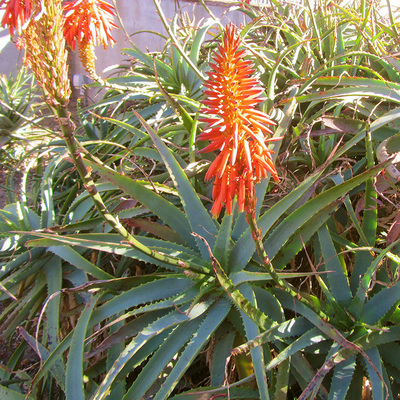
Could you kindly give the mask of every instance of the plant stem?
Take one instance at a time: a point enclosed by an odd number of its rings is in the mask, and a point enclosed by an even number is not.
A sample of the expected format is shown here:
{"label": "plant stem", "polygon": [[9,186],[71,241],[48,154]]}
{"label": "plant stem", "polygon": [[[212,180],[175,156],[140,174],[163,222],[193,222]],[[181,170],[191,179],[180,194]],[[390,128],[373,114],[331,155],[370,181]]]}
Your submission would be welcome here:
{"label": "plant stem", "polygon": [[307,299],[307,294],[303,293],[292,285],[279,277],[273,266],[265,249],[263,244],[261,231],[258,227],[254,211],[253,213],[246,213],[246,219],[249,225],[256,248],[257,253],[262,260],[262,264],[271,277],[275,284],[277,285],[293,297],[298,299],[302,303],[308,307],[314,310],[320,317],[324,319],[328,319],[327,315],[315,306],[311,301]]}
{"label": "plant stem", "polygon": [[91,175],[91,171],[86,166],[83,159],[80,145],[74,135],[74,126],[70,118],[68,110],[64,106],[59,106],[53,109],[57,116],[60,127],[74,164],[81,178],[85,188],[91,197],[99,213],[103,218],[112,228],[116,232],[121,235],[123,239],[136,249],[156,260],[181,268],[187,269],[191,269],[190,265],[183,261],[177,258],[171,257],[155,251],[144,245],[134,238],[108,210],[102,199],[102,198],[96,187]]}

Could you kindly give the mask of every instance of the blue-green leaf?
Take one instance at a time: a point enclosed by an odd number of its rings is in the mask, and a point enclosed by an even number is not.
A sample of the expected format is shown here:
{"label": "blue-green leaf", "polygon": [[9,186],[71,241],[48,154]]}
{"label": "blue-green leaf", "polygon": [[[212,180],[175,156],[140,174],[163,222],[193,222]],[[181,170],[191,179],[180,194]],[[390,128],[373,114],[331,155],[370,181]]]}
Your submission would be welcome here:
{"label": "blue-green leaf", "polygon": [[272,233],[267,238],[264,244],[270,258],[271,259],[275,256],[278,251],[291,237],[295,233],[297,229],[306,224],[311,217],[324,208],[330,205],[345,194],[382,170],[388,163],[383,163],[375,167],[369,169],[363,173],[321,193],[317,196],[311,199],[297,209],[284,219]]}
{"label": "blue-green leaf", "polygon": [[270,362],[266,366],[266,370],[270,370],[274,368],[279,365],[282,361],[286,359],[290,356],[302,351],[306,348],[314,344],[316,344],[326,340],[326,336],[321,335],[320,331],[316,328],[312,328],[297,339],[289,345],[283,350]]}
{"label": "blue-green leaf", "polygon": [[373,296],[370,300],[365,303],[361,316],[361,320],[365,323],[369,325],[375,325],[379,320],[383,318],[386,314],[396,303],[400,302],[400,282],[389,288],[385,288]]}
{"label": "blue-green leaf", "polygon": [[[45,239],[31,240],[27,245],[34,247],[60,246],[64,244],[71,246],[80,246],[84,248],[92,249],[117,254],[158,265],[170,269],[177,270],[178,268],[166,262],[161,261],[134,248],[129,244],[121,242],[121,236],[114,234],[92,234],[62,235],[56,235],[34,232],[35,236],[43,237]],[[170,251],[172,260],[178,264],[178,260],[181,261],[182,268],[184,267],[202,272],[209,273],[208,261],[205,261],[193,255],[193,250],[170,242],[157,241],[164,247],[153,248],[152,251],[159,251],[160,258],[163,258],[161,253],[164,252],[166,261],[168,261],[166,254]],[[156,239],[142,237],[138,237],[138,241],[144,244],[149,241],[153,244]]]}
{"label": "blue-green leaf", "polygon": [[220,225],[218,233],[213,251],[214,256],[215,256],[223,268],[226,270],[230,249],[232,245],[231,234],[232,225],[233,219],[233,215],[225,214]]}
{"label": "blue-green leaf", "polygon": [[173,331],[155,353],[143,369],[123,398],[123,400],[126,400],[134,398],[142,398],[160,375],[161,375],[164,369],[174,356],[179,353],[181,349],[185,346],[187,342],[198,329],[202,321],[200,318],[199,318],[180,325]]}
{"label": "blue-green leaf", "polygon": [[[201,202],[198,196],[187,177],[178,163],[172,153],[152,128],[146,122],[142,117],[138,116],[142,124],[150,136],[161,155],[179,194],[188,219],[189,220],[192,231],[203,237],[213,249],[218,231],[215,223]],[[208,257],[209,253],[204,243],[200,239],[196,239],[203,257]]]}
{"label": "blue-green leaf", "polygon": [[326,225],[318,230],[318,236],[324,260],[325,270],[329,271],[326,278],[329,284],[329,288],[331,293],[338,303],[347,304],[351,299],[351,294],[345,266],[341,262],[340,256],[337,253]]}
{"label": "blue-green leaf", "polygon": [[[377,348],[373,348],[366,351],[366,355],[367,354],[370,360],[365,360],[365,366],[367,370],[369,378],[372,388],[373,400],[383,400],[387,398],[386,396],[387,392],[383,380],[382,382],[383,374],[383,366],[381,358],[379,352]],[[371,361],[375,368],[374,369],[369,361]],[[379,372],[380,376],[376,373]]]}
{"label": "blue-green leaf", "polygon": [[44,270],[46,274],[49,301],[47,304],[47,338],[48,346],[51,351],[57,347],[59,340],[60,316],[60,300],[62,284],[62,267],[61,258],[55,256],[50,259],[50,262],[45,265]]}
{"label": "blue-green leaf", "polygon": [[140,203],[155,214],[168,225],[186,241],[190,245],[194,248],[195,241],[191,233],[191,229],[189,223],[185,214],[178,208],[158,194],[139,183],[126,176],[121,175],[117,172],[89,161],[84,161],[95,170],[104,178],[108,180],[119,188],[125,193],[131,196]]}
{"label": "blue-green leaf", "polygon": [[222,324],[216,332],[215,335],[215,340],[218,345],[214,346],[213,345],[211,361],[210,384],[212,386],[222,386],[225,378],[226,359],[230,356],[236,334],[236,330],[230,329],[232,325],[226,324]]}
{"label": "blue-green leaf", "polygon": [[79,318],[77,325],[74,329],[69,352],[66,370],[66,396],[68,399],[81,400],[85,400],[85,395],[83,381],[83,358],[84,346],[89,320],[95,306],[100,295],[96,295],[86,305],[84,310]]}
{"label": "blue-green leaf", "polygon": [[64,155],[62,155],[57,158],[51,160],[47,166],[43,175],[41,182],[41,228],[48,228],[53,226],[55,221],[55,216],[52,185],[53,181],[53,175],[57,166],[62,160]]}
{"label": "blue-green leaf", "polygon": [[0,385],[0,398],[4,399],[5,400],[32,400],[35,398],[31,396],[27,396],[26,395],[15,391],[11,389],[4,386]]}
{"label": "blue-green leaf", "polygon": [[194,285],[194,282],[187,278],[182,276],[182,278],[165,278],[160,280],[156,280],[136,287],[115,297],[104,304],[94,311],[91,320],[91,324],[93,325],[102,321],[124,310],[132,307],[136,307],[142,304],[149,303],[164,299],[167,299],[183,292],[190,287]]}
{"label": "blue-green leaf", "polygon": [[[265,364],[263,350],[262,346],[258,346],[250,350],[251,355],[255,374],[259,391],[260,400],[270,400],[267,382],[267,378],[264,367]],[[259,334],[259,329],[256,323],[254,322],[247,316],[241,311],[241,316],[243,321],[246,333],[246,337],[248,341],[255,339]],[[256,299],[253,291],[249,285],[247,283],[240,285],[240,290],[250,303],[256,306]]]}
{"label": "blue-green leaf", "polygon": [[89,261],[69,246],[63,246],[59,246],[49,247],[48,250],[50,251],[77,268],[91,275],[95,278],[101,280],[113,279],[115,277],[102,270]]}
{"label": "blue-green leaf", "polygon": [[160,389],[154,398],[154,400],[163,400],[168,398],[168,396],[172,391],[179,380],[198,354],[214,332],[226,317],[231,307],[231,303],[225,298],[221,298],[211,306],[203,322],[184,350],[180,355],[174,367],[162,385]]}
{"label": "blue-green leaf", "polygon": [[[265,235],[273,225],[286,211],[290,207],[312,188],[312,187],[321,175],[323,171],[318,171],[303,182],[294,190],[287,195],[270,209],[259,218],[258,225],[261,230],[262,228],[262,234]],[[249,227],[242,236],[237,240],[230,253],[229,265],[232,272],[238,272],[244,268],[252,256],[255,250],[254,239],[253,241]]]}
{"label": "blue-green leaf", "polygon": [[110,387],[116,377],[126,364],[149,340],[165,330],[178,325],[185,321],[189,321],[198,317],[207,311],[207,310],[214,301],[214,299],[209,299],[208,301],[195,305],[188,315],[186,312],[187,308],[180,310],[174,310],[168,314],[160,318],[140,332],[126,347],[115,362],[112,368],[108,371],[106,375],[93,397],[93,400],[102,400],[106,398]]}
{"label": "blue-green leaf", "polygon": [[352,356],[338,364],[334,369],[330,391],[328,400],[345,400],[347,392],[351,383],[355,368],[356,364],[356,356]]}

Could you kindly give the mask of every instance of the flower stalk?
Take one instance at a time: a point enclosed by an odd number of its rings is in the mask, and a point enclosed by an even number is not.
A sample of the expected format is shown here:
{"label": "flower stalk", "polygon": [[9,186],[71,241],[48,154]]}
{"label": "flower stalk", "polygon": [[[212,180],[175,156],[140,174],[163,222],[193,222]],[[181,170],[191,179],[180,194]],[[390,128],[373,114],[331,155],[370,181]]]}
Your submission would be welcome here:
{"label": "flower stalk", "polygon": [[256,249],[258,255],[262,261],[262,265],[271,277],[275,284],[293,297],[297,299],[308,307],[312,309],[323,319],[327,320],[329,318],[317,307],[315,307],[311,299],[309,299],[307,294],[302,292],[298,289],[289,283],[285,280],[280,278],[273,266],[264,247],[262,239],[262,234],[261,230],[258,226],[257,221],[255,216],[255,212],[246,214],[246,219],[249,225],[255,245]]}
{"label": "flower stalk", "polygon": [[[68,148],[70,155],[85,188],[91,197],[96,208],[105,221],[129,244],[144,254],[156,260],[185,269],[195,269],[181,260],[152,250],[135,239],[108,210],[93,180],[90,169],[86,167],[83,157],[84,150],[74,136],[75,128],[68,110],[68,104],[71,91],[68,77],[67,56],[64,37],[65,29],[63,11],[60,0],[35,0],[33,14],[29,14],[29,23],[21,33],[25,37],[27,60],[39,84],[43,89],[47,102],[57,119],[64,139]],[[108,33],[100,31],[97,23],[86,20],[87,25],[84,30],[84,38],[92,40],[100,40],[104,45],[106,38],[110,38]],[[19,8],[13,10],[11,6],[11,11],[17,11],[19,15],[13,15],[9,20],[9,28],[15,29],[20,27],[30,8],[24,9],[24,14]],[[100,3],[104,9],[106,3],[101,0],[77,0],[74,4],[76,10],[81,3],[89,4]],[[17,1],[18,5],[31,5],[31,1],[25,3]],[[8,0],[7,5],[14,4],[13,0]],[[76,28],[81,26],[77,22]],[[0,6],[6,2],[2,1]]]}
{"label": "flower stalk", "polygon": [[70,118],[68,111],[65,107],[59,106],[53,110],[57,116],[63,136],[69,150],[70,155],[77,170],[82,180],[84,187],[91,197],[96,208],[105,221],[109,224],[114,231],[121,235],[123,239],[133,247],[156,260],[181,268],[191,270],[191,267],[181,260],[152,250],[135,239],[108,210],[100,194],[97,190],[90,171],[86,166],[82,154],[81,147],[74,135],[74,126]]}
{"label": "flower stalk", "polygon": [[255,184],[271,174],[275,181],[279,179],[267,143],[278,138],[264,137],[273,133],[268,127],[276,123],[267,115],[255,107],[264,100],[262,96],[263,90],[254,76],[255,71],[251,61],[244,59],[245,50],[240,49],[242,41],[231,23],[226,29],[222,42],[218,47],[218,53],[213,55],[213,61],[210,65],[211,71],[207,72],[208,79],[204,85],[206,89],[204,93],[206,98],[203,102],[203,113],[208,115],[200,120],[206,123],[206,129],[199,135],[198,140],[207,140],[211,143],[200,151],[204,152],[219,151],[219,153],[207,171],[205,179],[210,180],[214,178],[213,191],[214,204],[211,210],[214,217],[218,217],[224,206],[228,215],[232,213],[234,199],[236,198],[240,212],[245,212],[257,253],[262,260],[262,264],[276,285],[315,311],[322,317],[327,317],[314,306],[311,299],[287,282],[279,277],[270,261],[262,241],[262,231],[257,227],[256,212]]}

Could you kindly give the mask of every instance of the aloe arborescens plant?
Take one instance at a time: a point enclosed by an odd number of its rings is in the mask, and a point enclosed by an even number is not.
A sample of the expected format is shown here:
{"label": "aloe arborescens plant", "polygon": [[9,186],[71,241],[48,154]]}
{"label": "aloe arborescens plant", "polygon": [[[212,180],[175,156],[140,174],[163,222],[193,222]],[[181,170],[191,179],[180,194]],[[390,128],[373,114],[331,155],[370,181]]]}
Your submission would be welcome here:
{"label": "aloe arborescens plant", "polygon": [[[378,209],[373,206],[375,176],[392,161],[375,166],[373,140],[388,121],[395,121],[396,109],[379,114],[371,93],[385,93],[392,103],[398,102],[396,85],[377,76],[360,79],[333,75],[337,70],[354,71],[360,53],[354,52],[351,65],[339,60],[344,55],[327,53],[330,35],[346,39],[335,24],[314,41],[300,39],[317,27],[313,13],[292,26],[279,19],[286,11],[282,9],[275,22],[251,24],[241,33],[248,39],[241,42],[232,25],[227,28],[208,75],[202,122],[198,117],[199,88],[208,57],[199,50],[210,23],[199,26],[191,53],[173,29],[169,29],[172,44],[169,50],[176,69],[167,66],[168,57],[152,58],[136,49],[130,51],[141,65],[119,81],[131,83],[140,99],[133,112],[104,112],[99,117],[109,129],[105,141],[79,143],[68,113],[67,81],[55,90],[43,82],[47,101],[58,117],[74,165],[81,175],[58,219],[52,218],[49,182],[65,164],[61,156],[46,168],[41,222],[24,201],[3,211],[0,227],[7,235],[18,235],[2,269],[4,289],[15,298],[8,308],[14,317],[21,309],[24,316],[41,308],[37,332],[45,320],[42,340],[27,323],[20,331],[26,341],[40,354],[43,363],[30,385],[40,395],[55,382],[68,398],[104,399],[110,394],[117,399],[143,398],[187,400],[194,397],[256,399],[314,398],[329,399],[360,398],[365,375],[371,381],[374,399],[396,398],[400,366],[390,350],[398,347],[399,326],[396,240],[386,247],[379,244]],[[203,129],[198,138],[212,141],[205,151],[219,150],[206,178],[215,178],[213,205],[205,197],[207,184],[187,160],[194,161],[200,154],[185,147]],[[299,175],[287,173],[281,158],[281,187],[297,175],[296,187],[284,194],[268,178],[277,174],[273,161],[279,153],[279,146],[288,151],[288,163]],[[320,117],[347,128],[342,141],[326,137],[318,119],[319,135],[302,136],[309,122]],[[61,295],[74,298],[77,306],[61,313],[60,321],[76,318],[74,329],[57,330],[59,304],[54,299]],[[365,107],[354,107],[354,119],[335,119],[335,115],[353,105],[340,97],[359,94]],[[59,39],[62,26],[43,17],[33,31],[39,35],[56,34]],[[64,78],[45,56],[41,60],[41,74],[53,74],[52,85]],[[260,81],[267,82],[267,102],[260,102],[262,91],[253,75],[253,69],[264,71]],[[120,93],[109,93],[95,108],[122,102]],[[364,221],[360,224],[351,202],[365,199]],[[39,46],[61,45],[56,54],[63,61],[64,43],[38,39]],[[8,336],[17,324],[3,313],[1,323]],[[299,82],[302,72],[314,65],[317,70],[311,78]],[[275,114],[276,130],[270,133],[271,119],[255,105]],[[381,60],[387,77],[396,75],[396,68]],[[146,168],[147,159],[153,160],[158,175]],[[357,150],[352,169],[343,164]],[[55,10],[51,1],[45,1],[47,16]],[[364,74],[372,73],[372,65],[359,65]],[[87,191],[75,199],[80,181]],[[296,154],[300,146],[308,146],[310,153]],[[285,77],[296,79],[289,91]],[[238,48],[241,44],[251,48],[247,55]],[[284,270],[288,266],[297,268],[301,262],[302,271]],[[139,168],[150,181],[138,179]],[[13,358],[8,368],[15,371],[17,363]],[[243,11],[250,15],[258,10],[249,7]],[[286,138],[291,126],[294,140]],[[275,197],[264,194],[273,187]],[[386,277],[380,265],[387,263]],[[111,146],[120,136],[125,141]],[[305,54],[314,56],[310,65]],[[25,234],[9,231],[11,226]],[[312,171],[304,177],[305,166]],[[28,217],[29,227],[21,224]],[[372,84],[368,93],[362,88]]]}

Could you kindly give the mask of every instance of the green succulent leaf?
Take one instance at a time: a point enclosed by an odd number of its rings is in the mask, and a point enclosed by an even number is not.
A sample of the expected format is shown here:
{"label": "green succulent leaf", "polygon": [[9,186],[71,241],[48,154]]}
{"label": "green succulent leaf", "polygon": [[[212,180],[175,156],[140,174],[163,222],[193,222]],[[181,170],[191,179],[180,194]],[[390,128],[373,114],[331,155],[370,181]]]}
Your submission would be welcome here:
{"label": "green succulent leaf", "polygon": [[[310,196],[312,192],[312,187],[321,175],[323,171],[319,171],[307,178],[307,179],[259,218],[258,223],[259,228],[262,230],[263,237],[280,217],[303,196]],[[255,249],[254,243],[249,227],[244,234],[236,241],[230,253],[230,257],[229,261],[230,265],[230,270],[233,272],[237,272],[243,269],[254,253]]]}
{"label": "green succulent leaf", "polygon": [[125,193],[139,202],[154,213],[184,239],[191,247],[195,248],[195,241],[191,234],[191,230],[187,218],[183,212],[152,190],[148,189],[142,184],[137,182],[126,176],[121,175],[117,172],[89,161],[85,162],[99,173],[102,177],[108,180],[115,185]]}
{"label": "green succulent leaf", "polygon": [[335,366],[332,379],[329,396],[329,400],[345,400],[347,392],[351,383],[356,365],[356,357],[352,356]]}
{"label": "green succulent leaf", "polygon": [[101,295],[96,295],[86,304],[85,308],[78,321],[78,323],[73,333],[68,358],[66,369],[66,394],[67,398],[81,399],[85,399],[85,393],[82,379],[83,373],[83,361],[84,343],[90,317],[97,302]]}
{"label": "green succulent leaf", "polygon": [[158,392],[155,397],[154,400],[166,399],[192,362],[202,349],[205,344],[207,343],[211,336],[226,317],[231,307],[230,302],[225,298],[220,298],[211,306],[204,319],[200,327],[182,352],[175,365]]}
{"label": "green succulent leaf", "polygon": [[[166,278],[146,283],[120,294],[99,307],[93,313],[91,320],[91,326],[92,326],[112,316],[132,307],[136,307],[143,304],[156,302],[160,300],[164,300],[179,295],[186,290],[195,284],[195,283],[183,275],[179,278]],[[162,304],[158,306],[150,303],[151,310],[162,308],[170,307],[170,305],[166,306]]]}
{"label": "green succulent leaf", "polygon": [[26,399],[28,400],[32,400],[35,398],[29,395],[28,398],[25,394],[17,392],[16,391],[1,385],[0,386],[0,394],[1,398],[9,400],[22,400]]}
{"label": "green succulent leaf", "polygon": [[383,289],[376,294],[369,300],[365,304],[361,316],[361,321],[369,325],[376,325],[381,319],[385,317],[387,313],[391,310],[393,310],[393,306],[400,302],[400,282],[391,287]]}
{"label": "green succulent leaf", "polygon": [[212,399],[213,396],[227,396],[228,392],[231,399],[244,400],[253,400],[258,398],[259,394],[258,390],[247,388],[230,387],[229,389],[223,388],[203,387],[205,388],[199,388],[180,394],[171,397],[171,400],[193,400],[194,396],[198,399],[202,399],[201,395],[207,400]]}
{"label": "green succulent leaf", "polygon": [[346,181],[340,185],[334,187],[325,191],[308,201],[293,212],[282,221],[265,240],[264,244],[271,261],[278,251],[291,237],[295,233],[297,229],[304,225],[307,225],[309,219],[319,211],[335,202],[345,194],[382,170],[389,163],[383,163],[375,167],[371,168],[359,175]]}
{"label": "green succulent leaf", "polygon": [[[23,338],[29,345],[33,349],[37,352],[39,357],[43,360],[47,360],[51,353],[51,352],[21,327],[20,326],[19,332]],[[50,368],[50,371],[59,386],[65,391],[65,366],[63,360],[59,359],[54,366]]]}
{"label": "green succulent leaf", "polygon": [[186,314],[186,309],[180,310],[174,310],[160,318],[140,332],[126,347],[115,362],[112,368],[110,369],[94,395],[92,400],[100,400],[106,398],[110,387],[116,377],[125,365],[135,354],[142,347],[152,338],[163,332],[165,330],[178,325],[186,321],[189,321],[198,317],[205,313],[215,300],[213,297],[207,301],[199,304],[192,308],[189,314]]}
{"label": "green succulent leaf", "polygon": [[[138,377],[122,399],[125,400],[130,399],[135,396],[141,398],[148,392],[150,388],[156,384],[157,390],[161,384],[157,385],[157,378],[162,374],[168,363],[174,362],[173,358],[183,349],[189,340],[198,330],[203,320],[199,318],[182,324],[178,325],[157,350],[141,372]],[[154,388],[150,391],[153,392]]]}
{"label": "green succulent leaf", "polygon": [[320,242],[323,258],[326,260],[324,264],[325,270],[329,272],[326,277],[330,291],[338,303],[348,304],[351,298],[351,294],[345,266],[342,262],[341,258],[338,256],[328,229],[325,224],[318,232],[318,237]]}
{"label": "green succulent leaf", "polygon": [[[128,244],[121,242],[121,236],[114,234],[98,234],[94,233],[90,234],[64,235],[56,235],[34,232],[33,235],[44,238],[35,240],[29,241],[28,245],[32,247],[38,247],[61,246],[64,244],[71,246],[75,246],[117,254],[127,257],[155,264],[170,269],[177,269],[168,262],[171,256],[175,264],[183,268],[192,269],[199,272],[209,273],[209,269],[201,259],[193,255],[193,250],[170,242],[157,241],[158,244],[163,244],[161,248],[153,248],[152,251],[156,251],[165,262],[153,259],[153,257],[145,254]],[[138,240],[143,243],[150,241],[149,243],[154,243],[155,239],[142,237],[138,237]],[[165,253],[171,252],[170,257]],[[178,256],[182,259],[181,261]]]}
{"label": "green succulent leaf", "polygon": [[[139,116],[138,117],[150,136],[161,155],[179,194],[188,219],[193,232],[198,234],[205,238],[208,244],[213,248],[215,243],[215,237],[218,233],[215,223],[199,199],[192,186],[171,152],[168,148],[152,128],[147,123],[144,119]],[[203,257],[208,256],[208,251],[205,245],[199,239],[198,244]]]}
{"label": "green succulent leaf", "polygon": [[[387,398],[388,392],[387,394],[388,387],[386,383],[382,379],[384,367],[378,350],[377,348],[373,348],[366,351],[366,353],[372,362],[373,366],[368,362],[364,363],[367,371],[372,388],[372,393],[374,400],[383,400]],[[379,377],[378,372],[380,375]]]}
{"label": "green succulent leaf", "polygon": [[[250,350],[250,351],[257,383],[261,400],[268,400],[270,399],[267,381],[267,377],[264,368],[265,363],[263,351],[263,346],[258,346]],[[248,316],[241,312],[241,315],[243,322],[246,334],[246,339],[249,341],[255,339],[259,334],[259,328],[257,324],[251,320]],[[255,295],[251,288],[248,284],[243,284],[239,287],[242,293],[253,306],[257,306],[256,301]]]}
{"label": "green succulent leaf", "polygon": [[48,251],[49,251],[58,256],[65,261],[91,275],[95,278],[101,280],[113,279],[114,277],[96,266],[69,246],[61,246],[63,247],[58,246],[52,247],[48,247]]}

